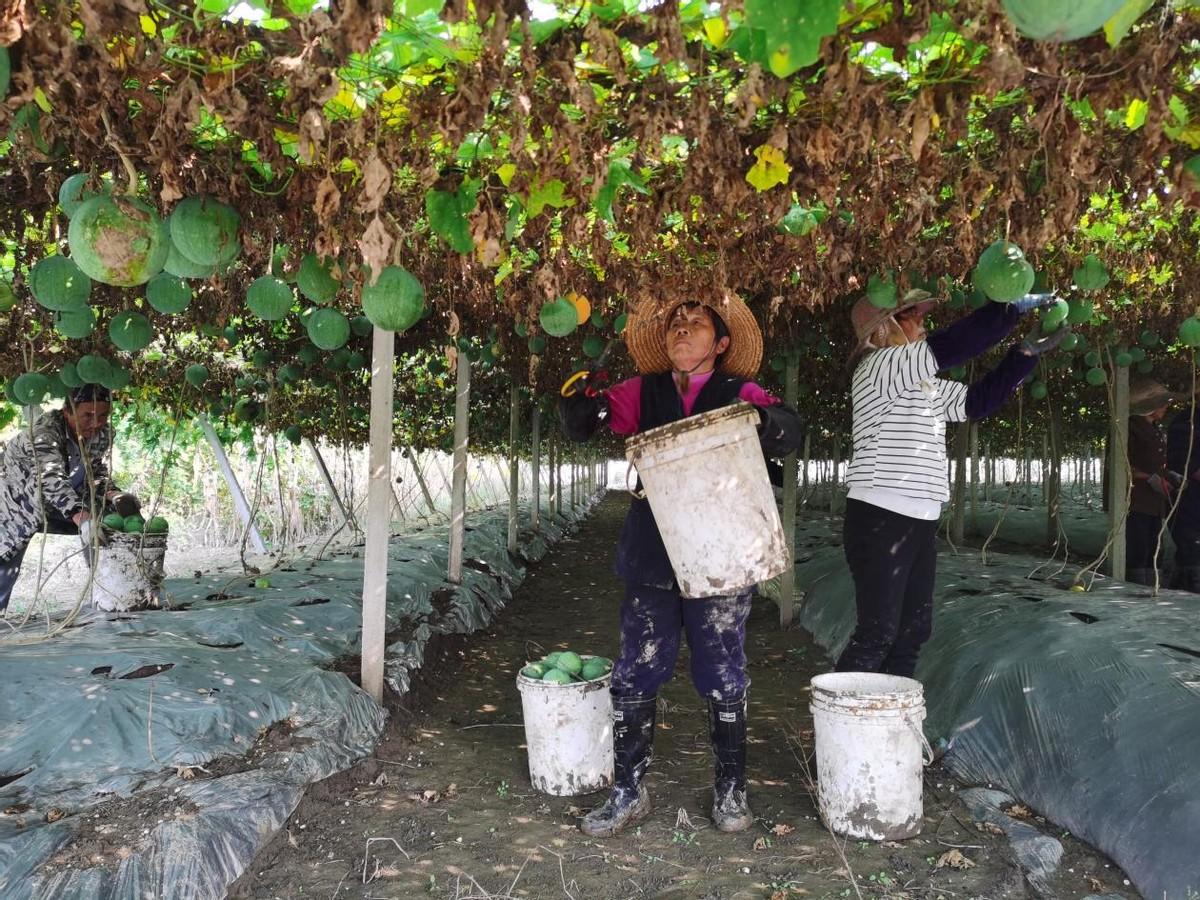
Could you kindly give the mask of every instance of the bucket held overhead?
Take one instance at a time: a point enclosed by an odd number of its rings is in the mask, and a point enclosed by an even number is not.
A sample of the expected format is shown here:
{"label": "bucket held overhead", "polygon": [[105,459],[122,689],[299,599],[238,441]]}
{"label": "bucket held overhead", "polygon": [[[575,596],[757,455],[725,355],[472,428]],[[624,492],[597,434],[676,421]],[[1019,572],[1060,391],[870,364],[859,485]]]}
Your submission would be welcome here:
{"label": "bucket held overhead", "polygon": [[627,441],[625,454],[637,471],[684,598],[733,595],[782,573],[790,564],[787,545],[757,432],[759,416],[751,404],[740,402],[640,433]]}

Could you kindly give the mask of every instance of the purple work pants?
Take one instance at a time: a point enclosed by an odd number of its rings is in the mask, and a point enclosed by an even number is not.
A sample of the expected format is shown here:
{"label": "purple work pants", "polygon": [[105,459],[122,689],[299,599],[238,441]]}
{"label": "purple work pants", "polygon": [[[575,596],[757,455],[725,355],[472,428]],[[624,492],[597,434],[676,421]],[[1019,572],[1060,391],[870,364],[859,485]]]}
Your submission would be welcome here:
{"label": "purple work pants", "polygon": [[745,625],[751,606],[750,593],[699,599],[685,599],[676,591],[628,583],[620,611],[620,655],[614,667],[611,691],[617,697],[654,695],[672,676],[678,655],[681,632],[685,632],[691,653],[692,682],[700,696],[707,699],[734,700],[741,698],[746,692]]}

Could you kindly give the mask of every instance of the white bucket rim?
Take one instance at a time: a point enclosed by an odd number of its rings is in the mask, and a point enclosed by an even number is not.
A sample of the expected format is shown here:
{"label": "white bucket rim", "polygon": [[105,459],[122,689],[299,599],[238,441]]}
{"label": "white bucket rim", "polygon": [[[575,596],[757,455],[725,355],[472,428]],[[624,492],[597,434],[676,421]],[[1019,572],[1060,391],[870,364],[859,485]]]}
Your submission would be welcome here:
{"label": "white bucket rim", "polygon": [[874,713],[884,713],[888,710],[906,710],[924,706],[923,686],[919,681],[901,676],[856,672],[839,672],[817,675],[810,681],[812,705],[828,709],[860,708],[866,703],[871,703]]}
{"label": "white bucket rim", "polygon": [[[612,668],[599,678],[587,681],[573,682],[566,684],[556,684],[534,679],[524,675],[518,670],[517,684],[519,691],[524,691],[526,687],[535,688],[543,688],[547,690],[556,690],[565,688],[586,689],[584,692],[595,690],[602,686],[606,686],[611,683]],[[581,654],[580,658],[585,662],[598,657],[594,654],[585,655]]]}
{"label": "white bucket rim", "polygon": [[729,420],[731,424],[741,424],[739,420],[745,418],[748,424],[757,419],[757,414],[752,405],[743,400],[730,405],[665,424],[631,436],[626,441],[626,456],[631,459],[650,445],[669,437],[674,440],[711,427]]}

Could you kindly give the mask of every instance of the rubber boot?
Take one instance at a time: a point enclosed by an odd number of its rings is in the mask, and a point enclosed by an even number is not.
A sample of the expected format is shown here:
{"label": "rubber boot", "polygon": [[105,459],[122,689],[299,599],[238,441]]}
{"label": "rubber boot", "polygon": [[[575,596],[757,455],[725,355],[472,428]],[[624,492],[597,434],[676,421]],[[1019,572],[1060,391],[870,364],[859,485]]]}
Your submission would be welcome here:
{"label": "rubber boot", "polygon": [[1177,569],[1177,585],[1179,589],[1195,593],[1200,593],[1200,567],[1192,566],[1184,566]]}
{"label": "rubber boot", "polygon": [[1126,582],[1144,585],[1153,586],[1155,582],[1155,569],[1129,568],[1126,572]]}
{"label": "rubber boot", "polygon": [[753,815],[748,805],[745,778],[746,740],[746,700],[744,695],[734,700],[709,700],[710,729],[715,758],[714,790],[712,815],[715,826],[722,832],[739,832],[753,824]]}
{"label": "rubber boot", "polygon": [[613,741],[614,749],[614,779],[612,791],[604,804],[588,813],[578,827],[584,834],[595,837],[609,837],[644,819],[650,814],[652,806],[648,792],[642,781],[650,760],[656,710],[656,696],[613,697],[614,713]]}

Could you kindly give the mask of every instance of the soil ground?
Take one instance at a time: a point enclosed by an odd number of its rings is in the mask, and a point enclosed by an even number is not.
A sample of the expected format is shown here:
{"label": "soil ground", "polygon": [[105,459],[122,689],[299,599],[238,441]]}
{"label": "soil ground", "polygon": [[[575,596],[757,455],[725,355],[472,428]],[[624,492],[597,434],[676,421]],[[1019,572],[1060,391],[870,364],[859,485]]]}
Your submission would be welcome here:
{"label": "soil ground", "polygon": [[[832,837],[819,822],[812,779],[812,729],[807,685],[812,676],[829,669],[829,660],[801,629],[781,630],[775,605],[756,600],[746,641],[751,675],[748,775],[756,823],[743,834],[723,835],[709,823],[712,768],[704,706],[690,685],[686,649],[661,699],[654,757],[647,779],[656,810],[640,827],[606,841],[587,838],[576,829],[580,815],[603,799],[603,794],[561,799],[536,792],[529,782],[516,674],[525,661],[557,648],[615,656],[621,584],[611,572],[611,560],[626,501],[614,492],[580,528],[530,571],[512,604],[489,631],[446,645],[436,667],[391,722],[373,757],[311,789],[283,831],[259,856],[231,894],[250,898],[567,898],[575,900],[618,898],[844,898],[848,897],[1009,898],[1038,896],[1018,866],[1006,837],[975,825],[956,795],[963,787],[936,766],[926,771],[924,831],[903,843],[850,842]],[[1136,895],[1114,863],[1031,812],[1017,809],[1030,823],[1063,841],[1065,852],[1059,871],[1042,895],[1072,898],[1095,894]]]}

